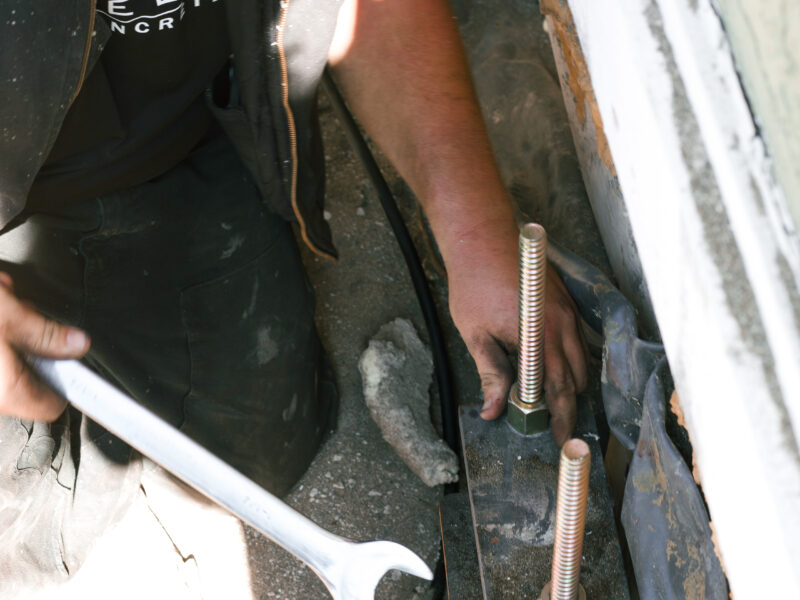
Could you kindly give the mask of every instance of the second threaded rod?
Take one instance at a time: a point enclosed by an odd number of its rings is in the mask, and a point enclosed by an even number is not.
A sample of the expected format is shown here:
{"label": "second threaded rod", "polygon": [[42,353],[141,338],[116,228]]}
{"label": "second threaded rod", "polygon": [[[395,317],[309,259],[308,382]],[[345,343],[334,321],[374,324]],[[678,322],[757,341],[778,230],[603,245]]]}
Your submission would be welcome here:
{"label": "second threaded rod", "polygon": [[551,575],[551,581],[544,589],[539,600],[585,600],[585,593],[579,582],[587,504],[591,458],[589,446],[581,439],[570,439],[562,448],[559,471],[556,512],[555,535]]}

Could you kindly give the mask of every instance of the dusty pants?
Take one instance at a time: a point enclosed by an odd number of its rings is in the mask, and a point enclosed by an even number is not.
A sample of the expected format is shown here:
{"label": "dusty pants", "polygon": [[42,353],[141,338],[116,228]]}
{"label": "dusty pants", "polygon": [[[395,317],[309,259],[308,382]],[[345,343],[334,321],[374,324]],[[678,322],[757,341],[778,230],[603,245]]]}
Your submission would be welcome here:
{"label": "dusty pants", "polygon": [[[16,294],[56,320],[84,328],[93,340],[86,362],[100,374],[277,495],[286,493],[308,466],[335,417],[336,392],[313,324],[313,299],[289,225],[266,209],[256,188],[228,142],[223,137],[200,148],[171,171],[148,183],[53,211],[26,216],[0,236],[0,269],[13,275]],[[124,513],[138,484],[141,461],[130,448],[71,408],[54,424],[31,423],[0,416],[0,597],[11,597],[18,581],[65,577],[79,567],[94,538]]]}

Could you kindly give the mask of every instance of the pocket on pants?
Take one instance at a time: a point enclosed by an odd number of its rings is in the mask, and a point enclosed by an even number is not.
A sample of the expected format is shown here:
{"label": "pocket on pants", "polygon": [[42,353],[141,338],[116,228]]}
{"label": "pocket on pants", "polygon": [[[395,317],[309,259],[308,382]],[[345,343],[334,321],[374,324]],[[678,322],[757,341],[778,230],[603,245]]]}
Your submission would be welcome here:
{"label": "pocket on pants", "polygon": [[276,241],[258,257],[220,277],[184,290],[181,297],[181,308],[190,354],[190,391],[185,399],[183,431],[226,461],[274,493],[284,494],[305,470],[318,449],[329,419],[330,403],[318,393],[318,373],[321,363],[321,348],[313,325],[313,295],[305,277],[293,239],[287,227],[280,232]]}

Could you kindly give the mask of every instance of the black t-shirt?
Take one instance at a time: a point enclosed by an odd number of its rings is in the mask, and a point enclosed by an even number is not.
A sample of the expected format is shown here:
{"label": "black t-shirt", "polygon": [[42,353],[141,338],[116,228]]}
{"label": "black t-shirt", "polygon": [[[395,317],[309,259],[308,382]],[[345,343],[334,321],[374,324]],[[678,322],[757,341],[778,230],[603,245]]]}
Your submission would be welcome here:
{"label": "black t-shirt", "polygon": [[208,131],[212,118],[205,104],[204,91],[226,62],[229,51],[223,0],[100,0],[97,4],[97,18],[105,19],[113,33],[67,115],[55,144],[35,182],[27,206],[36,209],[89,198],[117,189],[144,182],[163,173],[186,157]]}

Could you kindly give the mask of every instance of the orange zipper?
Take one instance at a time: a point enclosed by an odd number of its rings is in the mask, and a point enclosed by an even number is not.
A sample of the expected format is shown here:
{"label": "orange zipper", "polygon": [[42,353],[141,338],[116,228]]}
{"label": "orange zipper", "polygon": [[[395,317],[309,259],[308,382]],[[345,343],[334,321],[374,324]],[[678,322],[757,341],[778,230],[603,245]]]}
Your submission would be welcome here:
{"label": "orange zipper", "polygon": [[92,42],[92,38],[94,33],[94,26],[96,14],[96,0],[91,0],[90,5],[90,14],[88,32],[88,38],[85,50],[78,83],[73,96],[70,102],[70,107],[77,97],[81,89],[86,76]]}
{"label": "orange zipper", "polygon": [[306,223],[297,205],[297,194],[298,160],[296,126],[289,99],[288,65],[285,52],[284,39],[288,17],[288,10],[291,0],[282,0],[280,17],[277,29],[276,42],[279,58],[281,74],[281,89],[282,102],[286,115],[289,134],[291,161],[290,198],[293,211],[298,221],[302,238],[305,244],[315,253],[325,258],[336,261],[334,257],[316,247],[308,236]]}

